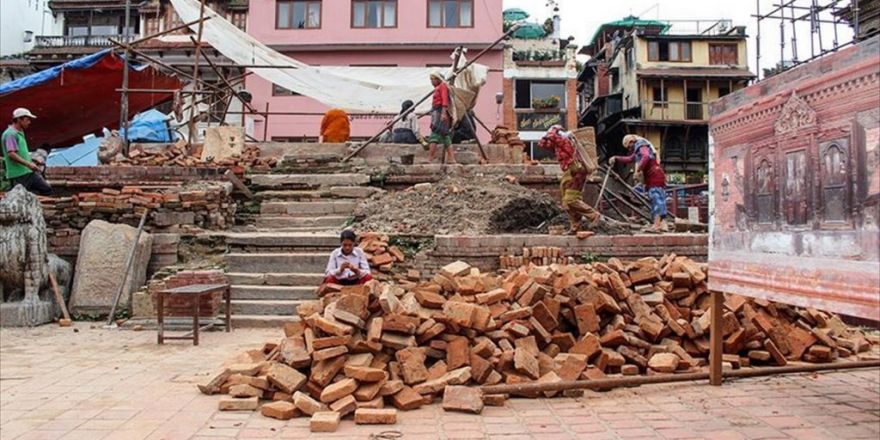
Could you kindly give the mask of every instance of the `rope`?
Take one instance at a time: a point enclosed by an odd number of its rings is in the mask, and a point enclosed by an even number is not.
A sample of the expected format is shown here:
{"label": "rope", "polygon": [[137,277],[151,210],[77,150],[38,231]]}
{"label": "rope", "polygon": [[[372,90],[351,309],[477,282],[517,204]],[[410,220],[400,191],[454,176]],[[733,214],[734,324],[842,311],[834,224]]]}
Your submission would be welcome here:
{"label": "rope", "polygon": [[389,431],[384,431],[377,433],[370,434],[369,439],[372,440],[394,440],[403,438],[403,433],[399,431],[395,430],[391,430]]}

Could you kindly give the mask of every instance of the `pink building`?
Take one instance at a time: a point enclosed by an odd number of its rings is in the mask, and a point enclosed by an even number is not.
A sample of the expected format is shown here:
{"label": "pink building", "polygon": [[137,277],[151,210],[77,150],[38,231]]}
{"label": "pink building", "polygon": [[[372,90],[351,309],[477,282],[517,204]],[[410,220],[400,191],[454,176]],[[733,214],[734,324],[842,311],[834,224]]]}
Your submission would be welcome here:
{"label": "pink building", "polygon": [[[251,0],[247,28],[251,35],[276,50],[310,65],[425,67],[448,68],[451,64],[450,56],[455,47],[464,45],[472,56],[502,36],[502,0]],[[322,116],[328,107],[312,99],[294,94],[253,75],[247,80],[246,88],[253,96],[254,108],[264,111],[268,102],[270,113],[298,113],[294,115],[271,114],[268,119],[267,140],[288,141],[317,141]],[[481,93],[476,110],[477,117],[491,128],[501,123],[501,113],[495,95],[502,92],[502,44],[495,49],[483,56],[479,62],[491,68],[488,82]],[[391,115],[379,117],[354,114],[351,137],[355,140],[369,138],[390,120]],[[253,134],[261,140],[264,129],[263,117],[254,117]],[[427,134],[428,118],[422,118],[423,134]],[[486,131],[479,129],[480,139],[488,139]]]}

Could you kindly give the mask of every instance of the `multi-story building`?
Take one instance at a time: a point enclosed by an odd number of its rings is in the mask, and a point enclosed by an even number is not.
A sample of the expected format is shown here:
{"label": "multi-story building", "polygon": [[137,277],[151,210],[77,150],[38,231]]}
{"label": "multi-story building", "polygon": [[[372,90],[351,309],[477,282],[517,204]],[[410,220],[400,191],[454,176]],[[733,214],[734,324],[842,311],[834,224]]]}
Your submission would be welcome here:
{"label": "multi-story building", "polygon": [[58,23],[48,7],[49,0],[9,0],[0,2],[0,58],[14,57],[18,58],[33,48],[36,36],[41,35],[60,33]]}
{"label": "multi-story building", "polygon": [[[126,42],[125,18],[126,0],[49,0],[47,6],[59,24],[60,33],[56,34],[38,34],[35,38],[35,45],[28,55],[32,64],[43,67],[55,65],[114,46],[111,40]],[[128,36],[128,42],[182,25],[169,0],[131,0]],[[194,46],[188,37],[183,37],[189,30],[184,29],[177,32],[179,41],[152,41],[141,47],[146,51],[165,57],[179,55],[186,65],[191,63],[190,59]],[[207,0],[205,5],[213,9],[244,30],[246,25],[248,0]]]}
{"label": "multi-story building", "polygon": [[526,144],[526,153],[531,158],[537,160],[553,157],[554,152],[537,149],[536,145],[549,127],[558,124],[570,129],[577,128],[578,115],[577,84],[578,71],[576,57],[576,46],[568,44],[569,40],[559,38],[560,15],[554,15],[553,20],[553,30],[548,35],[536,38],[514,37],[505,45],[504,62],[503,122],[505,126],[518,130],[521,138]]}
{"label": "multi-story building", "polygon": [[600,154],[618,154],[622,152],[621,140],[625,134],[632,133],[646,137],[658,149],[663,166],[673,179],[688,176],[693,180],[700,178],[708,172],[708,105],[722,96],[745,87],[754,76],[748,69],[745,27],[733,26],[729,20],[706,22],[666,22],[629,17],[600,27],[589,44],[580,51],[592,57],[580,76],[580,96],[584,105],[581,115],[581,124],[595,126]]}
{"label": "multi-story building", "polygon": [[[467,48],[471,57],[502,36],[502,0],[252,0],[249,8],[248,33],[279,52],[311,65],[399,67],[413,67],[447,69],[452,63],[451,54],[458,45]],[[269,118],[254,117],[252,131],[262,137],[264,129],[268,139],[282,141],[316,141],[319,135],[321,118],[328,108],[319,102],[273,84],[254,75],[247,79],[246,88],[253,96],[252,105],[261,111],[269,110]],[[501,91],[502,46],[489,52],[478,61],[490,68],[488,81],[482,90],[475,109],[477,117],[491,127],[501,122],[496,96]],[[366,115],[352,114],[352,139],[368,139],[381,129],[393,115]],[[428,121],[423,117],[423,131],[427,131]],[[487,140],[488,134],[482,130],[480,137]],[[425,85],[431,85],[426,74]]]}

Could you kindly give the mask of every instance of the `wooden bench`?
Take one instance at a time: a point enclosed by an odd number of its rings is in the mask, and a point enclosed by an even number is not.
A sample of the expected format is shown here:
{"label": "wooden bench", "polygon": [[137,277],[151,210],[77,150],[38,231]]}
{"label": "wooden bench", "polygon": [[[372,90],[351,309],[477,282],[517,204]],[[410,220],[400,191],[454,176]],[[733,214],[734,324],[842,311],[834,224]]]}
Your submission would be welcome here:
{"label": "wooden bench", "polygon": [[[194,346],[199,345],[199,331],[208,329],[214,326],[213,322],[201,327],[199,323],[200,307],[201,298],[205,296],[210,296],[218,292],[222,292],[225,303],[225,332],[231,332],[231,293],[229,284],[193,284],[184,286],[158,291],[157,304],[158,335],[158,344],[164,344],[165,339],[172,340],[192,340]],[[180,295],[188,297],[192,304],[192,308],[193,326],[192,331],[179,336],[164,336],[164,307],[165,297],[169,295]]]}

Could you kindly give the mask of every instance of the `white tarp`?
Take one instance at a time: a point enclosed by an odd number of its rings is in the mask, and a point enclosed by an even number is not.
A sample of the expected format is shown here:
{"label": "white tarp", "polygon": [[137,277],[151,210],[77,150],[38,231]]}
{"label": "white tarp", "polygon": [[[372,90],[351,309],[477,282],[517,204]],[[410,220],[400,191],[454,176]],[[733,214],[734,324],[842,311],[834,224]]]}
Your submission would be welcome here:
{"label": "white tarp", "polygon": [[[257,68],[249,69],[265,80],[314,99],[328,106],[340,108],[354,112],[383,113],[391,114],[398,113],[404,100],[416,100],[432,91],[429,75],[434,69],[410,67],[360,67],[338,66],[311,66],[282,54],[261,43],[206,6],[204,14],[212,19],[203,22],[202,40],[207,42],[215,49],[234,62],[241,65],[257,65],[290,66],[296,68]],[[200,3],[196,0],[171,0],[175,10],[184,23],[199,20]],[[484,65],[474,64],[469,69],[469,83],[484,84],[490,70]],[[418,111],[426,111],[430,106],[430,100],[419,107]],[[197,24],[190,27],[195,31],[199,28]]]}

